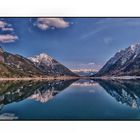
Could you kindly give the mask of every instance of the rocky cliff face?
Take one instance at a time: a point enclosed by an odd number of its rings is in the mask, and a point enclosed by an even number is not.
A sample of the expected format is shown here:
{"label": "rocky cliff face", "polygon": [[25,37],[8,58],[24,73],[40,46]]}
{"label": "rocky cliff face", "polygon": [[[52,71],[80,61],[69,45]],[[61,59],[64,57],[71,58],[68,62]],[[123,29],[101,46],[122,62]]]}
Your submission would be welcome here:
{"label": "rocky cliff face", "polygon": [[116,53],[103,67],[96,75],[97,76],[140,76],[140,44],[134,44],[136,45],[132,45],[124,50],[122,50]]}

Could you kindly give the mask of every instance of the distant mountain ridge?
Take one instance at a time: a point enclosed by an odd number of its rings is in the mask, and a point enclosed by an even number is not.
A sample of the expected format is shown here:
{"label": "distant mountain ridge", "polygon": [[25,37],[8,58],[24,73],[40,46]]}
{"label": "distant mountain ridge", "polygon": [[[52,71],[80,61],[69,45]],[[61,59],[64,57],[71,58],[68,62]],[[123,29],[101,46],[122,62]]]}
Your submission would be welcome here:
{"label": "distant mountain ridge", "polygon": [[[17,54],[12,54],[8,52],[4,51],[0,46],[0,78],[10,78],[17,77],[15,78],[24,77],[43,77],[52,76],[56,77],[57,76],[77,76],[67,68],[61,64],[57,62],[57,61],[50,57],[46,54],[45,57],[42,57],[41,61],[36,59],[36,62],[32,60],[29,60],[29,59]],[[56,64],[57,66],[57,67],[55,66]],[[42,56],[41,54],[40,56]],[[34,59],[35,61],[35,58]]]}
{"label": "distant mountain ridge", "polygon": [[97,71],[96,69],[78,69],[74,70],[70,70],[80,76],[88,76],[86,77],[93,75],[94,75],[98,72]]}
{"label": "distant mountain ridge", "polygon": [[140,45],[138,42],[137,44],[129,46],[129,47],[116,53],[112,58],[108,61],[107,62],[95,76],[140,76]]}

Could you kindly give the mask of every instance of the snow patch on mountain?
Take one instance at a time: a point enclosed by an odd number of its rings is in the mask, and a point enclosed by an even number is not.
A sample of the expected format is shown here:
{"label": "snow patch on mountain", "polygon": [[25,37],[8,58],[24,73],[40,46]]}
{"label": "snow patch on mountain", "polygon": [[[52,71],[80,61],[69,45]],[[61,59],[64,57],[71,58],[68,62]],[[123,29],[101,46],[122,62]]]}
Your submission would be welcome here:
{"label": "snow patch on mountain", "polygon": [[35,63],[44,63],[49,66],[52,65],[53,65],[53,58],[48,55],[44,53],[39,54],[41,55],[37,55],[33,57],[29,57],[29,59]]}
{"label": "snow patch on mountain", "polygon": [[37,67],[46,74],[50,76],[76,76],[76,74],[75,74],[63,65],[51,57],[45,53],[42,53],[33,57],[29,57],[28,59],[32,61],[36,66]]}
{"label": "snow patch on mountain", "polygon": [[131,45],[127,48],[123,50],[121,50],[114,55],[103,67],[97,74],[101,75],[108,74],[106,75],[110,74],[113,75],[117,73],[119,73],[120,70],[122,74],[123,73],[127,71],[127,72],[131,70],[132,73],[132,71],[134,72],[135,70],[136,74],[139,69],[140,55],[140,43],[136,43],[138,44]]}

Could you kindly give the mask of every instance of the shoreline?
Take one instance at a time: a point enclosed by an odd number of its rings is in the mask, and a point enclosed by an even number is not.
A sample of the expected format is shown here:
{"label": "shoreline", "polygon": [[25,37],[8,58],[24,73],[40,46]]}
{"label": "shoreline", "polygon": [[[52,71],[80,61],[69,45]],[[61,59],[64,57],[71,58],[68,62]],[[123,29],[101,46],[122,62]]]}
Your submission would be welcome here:
{"label": "shoreline", "polygon": [[46,78],[40,77],[28,77],[18,78],[14,77],[16,78],[0,78],[0,81],[22,81],[35,80],[39,80],[37,81],[42,80],[69,80],[76,79],[80,79],[80,77],[44,77]]}
{"label": "shoreline", "polygon": [[98,79],[107,80],[112,79],[110,80],[119,79],[123,79],[121,80],[125,79],[123,80],[127,79],[125,80],[129,79],[127,80],[132,79],[140,79],[140,76],[103,76],[101,77],[90,77],[90,79]]}
{"label": "shoreline", "polygon": [[96,79],[107,80],[112,79],[110,80],[120,79],[124,80],[123,79],[125,80],[126,79],[140,79],[140,76],[117,76],[119,77],[113,76],[109,76],[95,77],[81,77],[83,76],[79,77],[81,76],[77,77],[67,76],[63,77],[61,76],[59,77],[43,77],[45,78],[41,77],[24,77],[18,78],[20,77],[16,78],[17,77],[9,78],[0,78],[0,81],[20,81],[24,80],[22,81],[35,80],[39,80],[37,81],[42,80],[65,80],[80,79]]}

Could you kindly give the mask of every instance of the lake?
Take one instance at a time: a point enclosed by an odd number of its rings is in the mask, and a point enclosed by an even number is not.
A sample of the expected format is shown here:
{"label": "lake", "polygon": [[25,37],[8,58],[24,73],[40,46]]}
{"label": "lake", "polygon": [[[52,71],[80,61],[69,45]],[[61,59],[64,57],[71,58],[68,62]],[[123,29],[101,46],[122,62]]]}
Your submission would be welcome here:
{"label": "lake", "polygon": [[46,80],[40,81],[0,81],[0,120],[136,120],[140,119],[140,80],[136,79],[130,80],[127,79],[123,80],[119,79],[111,80],[103,80],[95,79],[97,80],[89,79],[79,79],[75,80],[58,80],[44,81]]}

